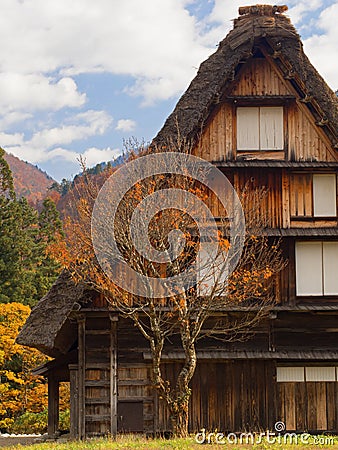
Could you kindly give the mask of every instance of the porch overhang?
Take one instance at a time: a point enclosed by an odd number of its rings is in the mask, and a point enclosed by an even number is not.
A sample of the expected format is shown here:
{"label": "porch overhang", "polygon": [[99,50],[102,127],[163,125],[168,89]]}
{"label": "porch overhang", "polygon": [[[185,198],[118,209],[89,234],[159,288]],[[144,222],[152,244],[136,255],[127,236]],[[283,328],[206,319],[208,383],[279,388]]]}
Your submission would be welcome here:
{"label": "porch overhang", "polygon": [[[274,351],[235,351],[213,350],[207,351],[197,351],[197,361],[211,360],[215,361],[236,360],[252,360],[256,359],[263,360],[276,360],[281,361],[285,360],[304,361],[332,361],[330,362],[338,361],[338,350],[314,351],[305,350],[291,351],[286,350]],[[162,359],[165,361],[177,361],[184,360],[185,357],[184,352],[176,351],[167,352],[162,355]],[[142,357],[146,360],[151,360],[151,353],[145,352]]]}

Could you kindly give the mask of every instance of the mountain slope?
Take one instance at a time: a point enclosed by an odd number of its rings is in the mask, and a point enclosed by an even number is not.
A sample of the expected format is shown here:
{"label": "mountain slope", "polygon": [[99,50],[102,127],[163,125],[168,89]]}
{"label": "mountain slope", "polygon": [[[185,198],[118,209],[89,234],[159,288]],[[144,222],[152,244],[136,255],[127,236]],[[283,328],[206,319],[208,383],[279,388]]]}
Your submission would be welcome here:
{"label": "mountain slope", "polygon": [[5,158],[9,165],[13,175],[14,185],[15,191],[18,197],[26,197],[28,201],[31,205],[36,206],[49,194],[48,188],[55,182],[49,175],[30,163],[25,162],[14,156],[6,153]]}

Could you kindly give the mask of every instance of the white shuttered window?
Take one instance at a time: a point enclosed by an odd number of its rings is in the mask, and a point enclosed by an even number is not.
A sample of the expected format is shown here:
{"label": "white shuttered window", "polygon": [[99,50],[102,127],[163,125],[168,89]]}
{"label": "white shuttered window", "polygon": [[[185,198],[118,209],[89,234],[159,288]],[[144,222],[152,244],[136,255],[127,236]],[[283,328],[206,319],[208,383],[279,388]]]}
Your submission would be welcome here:
{"label": "white shuttered window", "polygon": [[330,366],[309,366],[305,367],[291,366],[281,366],[277,368],[277,382],[334,382],[338,381],[337,372],[338,374],[338,367]]}
{"label": "white shuttered window", "polygon": [[213,290],[220,295],[225,295],[226,293],[228,273],[228,266],[226,258],[226,254],[222,253],[215,257],[212,254],[212,250],[215,246],[203,242],[203,246],[200,250],[197,257],[197,265],[199,278],[199,282],[197,285],[198,294],[201,296],[206,296],[211,294]]}
{"label": "white shuttered window", "polygon": [[305,380],[304,371],[304,367],[277,367],[277,382],[304,382]]}
{"label": "white shuttered window", "polygon": [[313,382],[321,381],[332,382],[336,381],[336,374],[335,367],[307,367],[305,368],[306,372],[306,381]]}
{"label": "white shuttered window", "polygon": [[323,242],[323,273],[324,295],[334,295],[338,294],[338,242]]}
{"label": "white shuttered window", "polygon": [[284,147],[283,124],[283,109],[282,105],[277,107],[237,107],[237,150],[282,150]]}
{"label": "white shuttered window", "polygon": [[298,296],[310,296],[333,295],[338,295],[338,242],[321,242],[316,241],[312,242],[296,242],[296,292]]}
{"label": "white shuttered window", "polygon": [[313,193],[314,215],[316,217],[327,217],[336,216],[337,211],[336,200],[337,196],[336,189],[336,174],[313,174]]}

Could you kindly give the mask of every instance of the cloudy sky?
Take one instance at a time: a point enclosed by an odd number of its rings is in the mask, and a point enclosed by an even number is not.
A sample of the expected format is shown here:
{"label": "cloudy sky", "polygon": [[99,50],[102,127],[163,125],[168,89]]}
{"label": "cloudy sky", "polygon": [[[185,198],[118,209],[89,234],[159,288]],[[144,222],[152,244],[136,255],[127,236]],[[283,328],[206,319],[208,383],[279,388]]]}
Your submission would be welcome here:
{"label": "cloudy sky", "polygon": [[[251,3],[242,0],[43,0],[0,0],[0,145],[8,152],[37,165],[56,179],[70,178],[79,171],[78,155],[83,154],[89,166],[112,159],[123,151],[123,142],[131,137],[148,142],[156,134],[195,74],[200,63],[216,50],[218,43],[232,27],[232,19],[238,15],[238,7]],[[338,90],[338,0],[288,0],[289,16],[301,35],[307,55],[332,88]]]}

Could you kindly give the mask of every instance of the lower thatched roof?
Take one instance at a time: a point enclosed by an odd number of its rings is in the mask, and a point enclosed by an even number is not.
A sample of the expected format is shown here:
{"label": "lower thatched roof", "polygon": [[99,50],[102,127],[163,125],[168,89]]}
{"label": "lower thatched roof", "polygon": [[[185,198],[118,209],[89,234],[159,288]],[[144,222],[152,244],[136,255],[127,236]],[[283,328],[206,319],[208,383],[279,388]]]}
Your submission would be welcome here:
{"label": "lower thatched roof", "polygon": [[76,285],[68,272],[64,271],[55,282],[50,290],[37,304],[32,310],[30,315],[18,336],[16,342],[22,345],[36,348],[49,356],[55,357],[67,352],[69,348],[76,338],[76,326],[70,323],[68,317],[75,304],[84,295],[84,286],[80,284]]}

